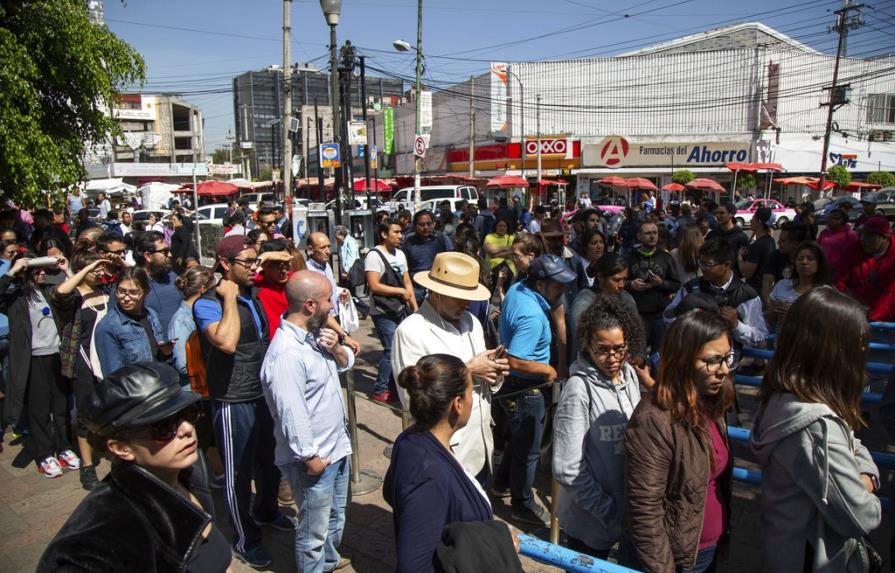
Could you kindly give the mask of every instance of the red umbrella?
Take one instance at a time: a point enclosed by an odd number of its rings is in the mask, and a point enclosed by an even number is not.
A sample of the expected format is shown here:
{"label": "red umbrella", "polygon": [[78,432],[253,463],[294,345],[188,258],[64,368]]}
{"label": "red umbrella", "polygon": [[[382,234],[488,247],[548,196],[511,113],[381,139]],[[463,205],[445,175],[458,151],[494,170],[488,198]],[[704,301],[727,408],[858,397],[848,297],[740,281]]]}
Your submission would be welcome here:
{"label": "red umbrella", "polygon": [[767,163],[755,162],[753,163],[726,163],[725,167],[732,171],[740,171],[740,170],[748,172],[767,171],[782,172],[784,170],[781,164],[775,163]]}
{"label": "red umbrella", "polygon": [[[201,197],[211,197],[228,196],[238,192],[239,188],[233,184],[220,181],[205,181],[198,184],[197,191],[197,195]],[[192,185],[188,184],[177,190],[176,193],[192,193]]]}
{"label": "red umbrella", "polygon": [[877,190],[881,188],[881,185],[868,183],[864,182],[852,182],[842,189],[849,191],[871,190]]}
{"label": "red umbrella", "polygon": [[[391,186],[383,179],[375,179],[371,178],[370,183],[370,192],[386,192],[392,190]],[[354,180],[353,187],[354,191],[359,192],[363,192],[367,191],[366,178],[358,178]]]}
{"label": "red umbrella", "polygon": [[485,185],[485,187],[494,188],[499,188],[528,187],[529,185],[527,179],[517,176],[504,175],[495,177],[488,181]]}
{"label": "red umbrella", "polygon": [[554,180],[540,179],[537,181],[537,185],[542,186],[558,185],[560,186],[564,185],[568,185],[568,182],[562,179]]}
{"label": "red umbrella", "polygon": [[655,184],[647,179],[640,177],[633,177],[625,180],[624,185],[631,189],[637,189],[658,190]]}
{"label": "red umbrella", "polygon": [[[819,183],[819,178],[803,176],[794,176],[796,177],[783,178],[777,179],[777,182],[783,185],[802,185],[807,186],[813,189],[818,189]],[[824,190],[832,189],[836,184],[831,181],[825,180]]]}
{"label": "red umbrella", "polygon": [[626,183],[624,178],[619,176],[610,176],[600,179],[599,182],[601,185],[625,187]]}
{"label": "red umbrella", "polygon": [[661,187],[662,190],[674,192],[678,192],[685,191],[686,187],[677,183],[672,182]]}
{"label": "red umbrella", "polygon": [[724,188],[720,184],[713,180],[705,178],[696,178],[686,185],[686,187],[691,189],[716,192],[723,192]]}

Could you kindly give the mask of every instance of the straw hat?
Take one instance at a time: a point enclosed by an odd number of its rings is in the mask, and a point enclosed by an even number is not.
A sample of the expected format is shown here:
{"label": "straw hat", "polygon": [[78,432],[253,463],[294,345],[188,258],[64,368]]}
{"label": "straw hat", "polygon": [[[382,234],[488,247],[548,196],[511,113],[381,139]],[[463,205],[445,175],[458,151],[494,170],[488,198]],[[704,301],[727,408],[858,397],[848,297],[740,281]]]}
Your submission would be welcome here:
{"label": "straw hat", "polygon": [[418,272],[413,277],[414,282],[436,293],[446,296],[459,299],[473,301],[486,300],[492,295],[486,286],[479,284],[480,265],[472,256],[456,252],[444,252],[436,255],[431,270]]}

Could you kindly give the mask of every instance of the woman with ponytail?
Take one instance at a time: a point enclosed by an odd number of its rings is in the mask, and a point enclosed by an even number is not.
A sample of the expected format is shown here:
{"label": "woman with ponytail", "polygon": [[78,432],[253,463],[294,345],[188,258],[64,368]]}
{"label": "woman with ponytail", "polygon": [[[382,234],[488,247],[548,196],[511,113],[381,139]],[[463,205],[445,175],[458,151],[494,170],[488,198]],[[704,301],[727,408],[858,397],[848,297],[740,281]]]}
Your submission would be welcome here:
{"label": "woman with ponytail", "polygon": [[[451,439],[454,433],[467,424],[472,410],[473,384],[471,373],[459,358],[444,354],[432,354],[424,357],[401,372],[397,383],[409,393],[411,414],[417,422],[399,436],[394,445],[390,466],[384,482],[384,497],[393,509],[397,554],[396,572],[403,573],[435,571],[436,551],[446,526],[458,522],[493,522],[493,514],[489,499],[474,477],[463,469],[451,450]],[[511,542],[506,525],[500,524],[495,527],[504,532],[503,541]]]}

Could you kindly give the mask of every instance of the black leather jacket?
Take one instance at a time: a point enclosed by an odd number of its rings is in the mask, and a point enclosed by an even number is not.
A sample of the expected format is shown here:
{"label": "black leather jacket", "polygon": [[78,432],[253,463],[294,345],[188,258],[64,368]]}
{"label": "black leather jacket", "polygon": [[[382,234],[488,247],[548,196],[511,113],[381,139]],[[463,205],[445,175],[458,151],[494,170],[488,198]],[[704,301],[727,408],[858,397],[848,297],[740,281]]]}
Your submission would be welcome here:
{"label": "black leather jacket", "polygon": [[[38,573],[48,572],[125,571],[132,573],[185,572],[191,554],[203,540],[202,533],[213,517],[147,471],[131,462],[115,461],[109,476],[81,502],[46,549],[36,569]],[[209,512],[213,508],[205,468],[202,456],[191,469],[181,472],[181,481]]]}

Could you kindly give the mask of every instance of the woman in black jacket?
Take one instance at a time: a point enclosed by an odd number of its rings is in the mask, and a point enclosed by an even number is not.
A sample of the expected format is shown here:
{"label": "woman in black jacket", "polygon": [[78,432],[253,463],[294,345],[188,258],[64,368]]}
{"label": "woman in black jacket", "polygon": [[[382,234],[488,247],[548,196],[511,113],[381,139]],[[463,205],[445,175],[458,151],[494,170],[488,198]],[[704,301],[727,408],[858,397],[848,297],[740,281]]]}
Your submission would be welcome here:
{"label": "woman in black jacket", "polygon": [[229,543],[212,521],[213,508],[204,461],[198,451],[194,425],[200,414],[200,395],[181,389],[178,372],[170,366],[155,362],[143,362],[126,366],[108,376],[95,387],[84,408],[83,416],[88,425],[88,436],[95,451],[112,458],[111,474],[83,500],[47,547],[37,567],[38,573],[86,571],[171,572],[227,572],[231,559]]}
{"label": "woman in black jacket", "polygon": [[62,375],[60,356],[60,334],[62,330],[58,318],[48,303],[53,287],[45,282],[47,269],[52,268],[68,274],[68,261],[61,256],[51,265],[34,266],[35,256],[31,253],[23,253],[16,258],[7,274],[0,278],[0,312],[9,317],[9,367],[10,375],[5,404],[6,422],[14,426],[21,416],[26,394],[28,398],[27,411],[36,463],[41,474],[48,479],[62,476],[63,468],[78,469],[81,463],[69,441],[69,424],[68,401],[71,386]]}
{"label": "woman in black jacket", "polygon": [[[400,573],[420,573],[433,571],[436,552],[445,527],[453,523],[474,521],[488,522],[494,519],[489,499],[474,477],[463,469],[451,450],[450,441],[453,434],[468,423],[472,409],[472,377],[462,360],[444,353],[422,357],[416,365],[405,368],[399,377],[399,383],[410,394],[410,411],[417,422],[401,434],[395,442],[390,465],[384,484],[384,498],[393,509],[397,554],[396,570]],[[505,543],[512,543],[510,536],[506,535]]]}

